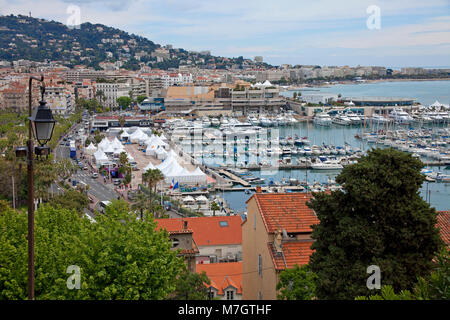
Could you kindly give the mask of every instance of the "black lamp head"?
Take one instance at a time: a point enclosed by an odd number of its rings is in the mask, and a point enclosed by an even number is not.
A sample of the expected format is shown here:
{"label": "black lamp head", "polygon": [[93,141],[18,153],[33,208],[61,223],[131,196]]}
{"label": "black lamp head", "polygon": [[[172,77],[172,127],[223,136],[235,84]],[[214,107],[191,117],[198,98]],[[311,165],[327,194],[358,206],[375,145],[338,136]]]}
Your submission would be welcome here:
{"label": "black lamp head", "polygon": [[47,107],[45,101],[40,101],[38,107],[34,109],[31,117],[29,118],[31,122],[34,135],[39,144],[42,146],[50,140],[52,136],[55,124],[55,121],[53,117],[51,109]]}

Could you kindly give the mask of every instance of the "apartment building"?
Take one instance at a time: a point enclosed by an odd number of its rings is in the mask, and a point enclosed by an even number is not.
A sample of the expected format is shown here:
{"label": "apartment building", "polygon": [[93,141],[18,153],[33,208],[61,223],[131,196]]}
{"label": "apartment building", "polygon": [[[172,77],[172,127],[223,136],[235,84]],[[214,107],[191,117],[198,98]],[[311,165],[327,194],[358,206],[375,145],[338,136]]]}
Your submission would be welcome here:
{"label": "apartment building", "polygon": [[230,93],[226,90],[221,90],[217,95],[216,101],[226,106],[230,106],[234,115],[237,116],[241,116],[261,114],[278,113],[281,107],[285,106],[286,103],[284,97],[279,95],[279,89],[273,86],[263,86],[259,87],[238,88],[230,89]]}
{"label": "apartment building", "polygon": [[242,262],[228,262],[226,263],[202,264],[197,264],[196,269],[197,273],[205,272],[211,282],[207,287],[209,292],[208,293],[210,299],[218,298],[221,300],[242,300]]}
{"label": "apartment building", "polygon": [[44,98],[47,103],[47,105],[54,113],[63,114],[71,111],[73,102],[71,93],[68,89],[63,86],[52,86],[45,88]]}
{"label": "apartment building", "polygon": [[198,217],[167,219],[156,219],[159,226],[172,230],[181,229],[185,224],[193,233],[193,238],[197,246],[198,250],[195,260],[197,264],[211,264],[241,261],[242,257],[242,218],[238,215],[234,216],[220,216]]}
{"label": "apartment building", "polygon": [[261,193],[260,188],[247,202],[247,218],[242,225],[242,248],[243,252],[242,269],[243,300],[250,300],[262,299],[267,300],[275,300],[277,296],[276,286],[279,280],[279,274],[283,270],[307,264],[312,251],[311,246],[313,242],[311,238],[312,230],[311,226],[320,223],[313,210],[305,205],[311,198],[311,194],[303,193]]}
{"label": "apartment building", "polygon": [[117,98],[125,96],[129,97],[129,94],[132,89],[131,85],[128,83],[111,83],[107,82],[103,83],[99,82],[101,83],[96,83],[96,95],[100,90],[104,96],[97,96],[97,98],[102,105],[111,109],[120,107],[117,101]]}

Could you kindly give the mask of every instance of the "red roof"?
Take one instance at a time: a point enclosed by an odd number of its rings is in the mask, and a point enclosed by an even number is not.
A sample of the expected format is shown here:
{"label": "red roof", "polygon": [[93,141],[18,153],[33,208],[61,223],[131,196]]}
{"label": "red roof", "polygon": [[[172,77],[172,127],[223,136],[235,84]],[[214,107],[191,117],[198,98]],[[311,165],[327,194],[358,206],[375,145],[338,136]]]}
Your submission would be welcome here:
{"label": "red roof", "polygon": [[[194,240],[198,246],[225,245],[242,244],[242,230],[241,225],[242,219],[238,214],[237,216],[194,217],[186,218],[162,219],[155,219],[159,227],[164,228],[168,231],[175,230],[183,230],[183,221],[187,221],[189,229],[193,230],[193,236]],[[226,221],[227,226],[224,225]]]}
{"label": "red roof", "polygon": [[287,268],[293,268],[296,264],[300,266],[308,264],[310,256],[313,252],[311,248],[312,240],[304,241],[287,241],[282,243],[282,254],[277,254],[277,253],[272,243],[268,243],[269,250],[276,270],[283,270]]}
{"label": "red roof", "polygon": [[196,272],[199,273],[206,272],[207,276],[211,281],[210,287],[211,286],[217,290],[219,295],[224,295],[224,291],[230,286],[236,288],[238,294],[242,294],[242,262],[230,262],[226,263],[196,264]]}
{"label": "red roof", "polygon": [[269,233],[273,233],[279,229],[284,229],[289,233],[301,233],[312,232],[311,225],[319,224],[319,221],[315,213],[311,208],[307,207],[306,202],[310,200],[312,196],[310,193],[255,193],[247,202],[253,197],[255,198],[257,204],[267,231]]}
{"label": "red roof", "polygon": [[437,220],[438,220],[437,226],[440,230],[440,234],[442,239],[448,247],[449,245],[450,247],[450,211],[439,211],[437,216]]}

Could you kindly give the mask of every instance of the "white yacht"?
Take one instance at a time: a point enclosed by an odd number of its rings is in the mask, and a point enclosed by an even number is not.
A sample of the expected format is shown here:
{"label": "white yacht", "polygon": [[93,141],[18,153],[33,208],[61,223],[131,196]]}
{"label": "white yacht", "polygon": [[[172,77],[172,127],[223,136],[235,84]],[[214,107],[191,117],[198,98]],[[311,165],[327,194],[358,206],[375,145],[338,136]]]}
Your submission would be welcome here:
{"label": "white yacht", "polygon": [[350,119],[352,125],[361,124],[362,120],[359,116],[351,111],[347,111],[345,115]]}
{"label": "white yacht", "polygon": [[400,108],[394,108],[389,115],[389,117],[393,119],[396,123],[404,124],[408,124],[412,122],[413,120],[413,119],[408,113],[404,111]]}
{"label": "white yacht", "polygon": [[328,160],[325,160],[327,161],[310,164],[312,169],[321,170],[334,170],[343,169],[343,166],[339,163]]}
{"label": "white yacht", "polygon": [[280,115],[276,118],[276,122],[278,123],[278,126],[285,126],[287,123],[286,118],[284,116]]}
{"label": "white yacht", "polygon": [[338,113],[332,120],[333,123],[341,125],[345,125],[346,126],[351,124],[351,120],[345,115],[341,113]]}
{"label": "white yacht", "polygon": [[313,121],[315,124],[323,126],[330,126],[332,122],[330,115],[324,112],[323,112],[315,115]]}
{"label": "white yacht", "polygon": [[216,118],[212,118],[211,121],[211,125],[215,127],[217,127],[221,124],[220,121]]}
{"label": "white yacht", "polygon": [[272,125],[272,121],[267,118],[263,116],[262,115],[259,119],[261,126],[266,127],[270,127]]}
{"label": "white yacht", "polygon": [[254,116],[248,116],[247,120],[253,125],[255,126],[260,125],[260,121]]}
{"label": "white yacht", "polygon": [[371,119],[373,123],[384,124],[390,122],[389,119],[386,118],[378,114],[373,114],[371,118]]}

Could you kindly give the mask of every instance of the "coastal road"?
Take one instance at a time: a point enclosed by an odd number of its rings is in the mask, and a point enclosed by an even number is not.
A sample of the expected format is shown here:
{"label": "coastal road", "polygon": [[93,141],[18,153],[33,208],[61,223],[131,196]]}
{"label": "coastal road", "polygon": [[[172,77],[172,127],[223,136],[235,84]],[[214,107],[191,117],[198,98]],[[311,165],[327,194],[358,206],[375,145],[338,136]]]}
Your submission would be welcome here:
{"label": "coastal road", "polygon": [[81,181],[90,186],[88,192],[94,196],[94,197],[100,201],[112,200],[117,199],[119,195],[115,191],[111,185],[105,185],[96,179],[93,179],[87,170],[80,170],[72,176],[72,180]]}

